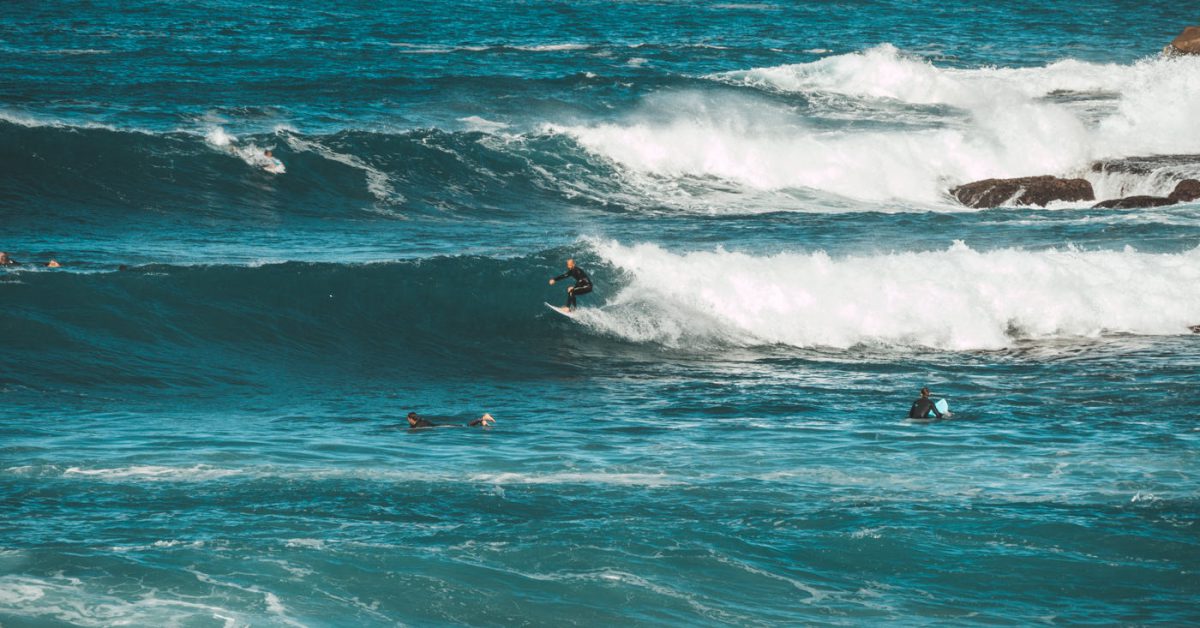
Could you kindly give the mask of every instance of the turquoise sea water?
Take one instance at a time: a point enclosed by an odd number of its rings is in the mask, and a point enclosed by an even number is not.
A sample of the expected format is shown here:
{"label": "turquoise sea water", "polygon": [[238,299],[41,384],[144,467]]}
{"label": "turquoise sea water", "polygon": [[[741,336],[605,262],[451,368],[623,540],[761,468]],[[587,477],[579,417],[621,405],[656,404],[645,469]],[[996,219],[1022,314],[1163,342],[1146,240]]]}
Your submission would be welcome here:
{"label": "turquoise sea water", "polygon": [[[1167,192],[1200,169],[1200,59],[1160,59],[1156,53],[1196,16],[1178,3],[744,3],[502,2],[339,5],[209,2],[14,2],[0,6],[0,248],[24,264],[0,269],[0,618],[3,626],[114,625],[865,625],[1192,624],[1200,622],[1200,334],[1200,204],[1095,211],[1086,203],[976,210],[958,206],[945,189],[980,178],[1052,174],[1088,177],[1100,199]],[[597,283],[571,320],[545,309],[565,296],[546,282],[574,257]],[[953,420],[924,423],[903,418],[921,385],[950,400]],[[495,428],[407,430],[408,411],[459,424],[490,411]],[[1148,157],[1150,165],[1094,171],[1092,163]],[[260,170],[264,148],[287,165],[282,176]]]}

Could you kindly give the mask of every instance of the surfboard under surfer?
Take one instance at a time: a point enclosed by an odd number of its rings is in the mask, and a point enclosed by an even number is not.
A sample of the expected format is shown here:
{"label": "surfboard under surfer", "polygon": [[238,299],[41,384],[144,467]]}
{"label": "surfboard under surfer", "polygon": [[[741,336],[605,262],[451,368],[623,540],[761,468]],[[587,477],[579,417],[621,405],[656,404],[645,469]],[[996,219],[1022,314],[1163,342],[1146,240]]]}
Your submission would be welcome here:
{"label": "surfboard under surfer", "polygon": [[553,285],[557,282],[565,279],[569,277],[575,280],[574,285],[567,288],[568,297],[565,306],[560,309],[565,313],[576,310],[576,297],[580,295],[590,293],[593,289],[593,285],[589,277],[585,271],[574,262],[573,258],[566,261],[567,272],[549,280],[549,285]]}
{"label": "surfboard under surfer", "polygon": [[286,170],[281,160],[273,156],[272,150],[266,149],[263,154],[265,160],[264,169],[271,173],[281,174]]}
{"label": "surfboard under surfer", "polygon": [[930,399],[930,390],[926,387],[920,388],[920,397],[912,403],[908,417],[911,418],[929,418],[931,412],[938,418],[943,418],[942,413],[938,411],[933,400]]}

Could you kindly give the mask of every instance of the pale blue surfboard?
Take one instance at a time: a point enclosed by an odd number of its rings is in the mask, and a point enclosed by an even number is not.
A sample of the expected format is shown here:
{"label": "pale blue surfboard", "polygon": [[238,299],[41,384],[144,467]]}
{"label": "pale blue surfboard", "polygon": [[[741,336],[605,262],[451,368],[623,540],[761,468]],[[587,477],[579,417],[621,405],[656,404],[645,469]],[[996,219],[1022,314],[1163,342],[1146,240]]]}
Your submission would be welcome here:
{"label": "pale blue surfboard", "polygon": [[947,415],[949,412],[948,406],[948,402],[944,399],[939,399],[935,402],[934,407],[943,415]]}

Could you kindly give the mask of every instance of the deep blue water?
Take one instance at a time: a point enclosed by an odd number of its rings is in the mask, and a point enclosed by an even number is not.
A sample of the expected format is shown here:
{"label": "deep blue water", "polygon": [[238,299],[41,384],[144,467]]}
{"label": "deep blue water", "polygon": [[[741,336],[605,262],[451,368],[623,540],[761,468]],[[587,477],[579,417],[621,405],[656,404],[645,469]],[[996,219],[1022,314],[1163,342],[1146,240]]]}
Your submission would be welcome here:
{"label": "deep blue water", "polygon": [[[1181,3],[634,3],[615,2],[349,3],[326,9],[290,2],[11,2],[0,5],[0,248],[22,263],[0,272],[0,625],[533,625],[1192,624],[1200,622],[1200,333],[1200,203],[1139,210],[1094,210],[1086,203],[973,210],[958,205],[945,190],[974,179],[1045,174],[1088,177],[1100,198],[1166,193],[1200,171],[1200,60],[1157,54],[1196,14]],[[544,307],[563,302],[563,285],[546,285],[574,257],[597,283],[571,320]],[[953,419],[924,423],[903,418],[921,385],[950,400]],[[408,411],[459,424],[490,411],[495,428],[407,430]],[[1148,169],[1093,171],[1093,162],[1167,155]],[[265,148],[286,165],[283,175],[261,170]]]}

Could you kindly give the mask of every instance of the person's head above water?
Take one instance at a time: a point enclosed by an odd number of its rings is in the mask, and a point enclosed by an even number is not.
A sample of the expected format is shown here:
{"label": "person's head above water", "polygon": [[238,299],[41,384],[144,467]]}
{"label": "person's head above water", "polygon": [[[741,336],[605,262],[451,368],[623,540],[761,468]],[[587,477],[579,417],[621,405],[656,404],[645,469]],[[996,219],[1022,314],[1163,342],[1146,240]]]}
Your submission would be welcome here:
{"label": "person's head above water", "polygon": [[922,387],[920,390],[921,397],[929,397],[930,393],[929,389],[926,387]]}
{"label": "person's head above water", "polygon": [[575,266],[575,262],[573,259],[569,259],[566,261],[566,265],[568,269],[573,269]]}
{"label": "person's head above water", "polygon": [[406,417],[408,422],[411,426],[415,426],[419,422],[420,418],[415,412],[409,412]]}
{"label": "person's head above water", "polygon": [[267,157],[272,157],[273,155],[272,151],[270,149],[266,149],[263,154]]}
{"label": "person's head above water", "polygon": [[10,258],[6,252],[0,252],[0,265],[10,264]]}

